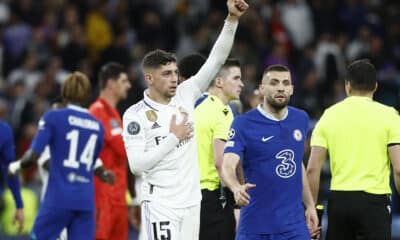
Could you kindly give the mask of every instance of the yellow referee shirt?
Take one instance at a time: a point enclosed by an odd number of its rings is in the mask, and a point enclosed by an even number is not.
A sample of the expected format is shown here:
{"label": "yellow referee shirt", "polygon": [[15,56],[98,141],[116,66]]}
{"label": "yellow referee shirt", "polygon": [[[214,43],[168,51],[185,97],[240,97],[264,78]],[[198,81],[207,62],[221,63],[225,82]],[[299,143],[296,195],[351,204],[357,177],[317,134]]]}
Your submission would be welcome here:
{"label": "yellow referee shirt", "polygon": [[367,97],[351,96],[327,109],[324,113],[314,129],[311,140],[311,146],[319,146],[327,149],[330,157],[330,165],[332,177],[331,182],[331,190],[344,191],[363,191],[374,194],[387,194],[392,192],[389,185],[390,165],[390,161],[388,155],[388,145],[392,143],[400,143],[400,118],[396,110],[392,108],[376,102]]}
{"label": "yellow referee shirt", "polygon": [[195,108],[194,116],[195,128],[198,151],[198,155],[200,171],[200,177],[201,189],[214,190],[218,188],[220,182],[217,170],[215,166],[213,144],[213,139],[218,139],[227,140],[229,130],[233,119],[233,114],[229,106],[225,105],[218,97],[210,95]]}

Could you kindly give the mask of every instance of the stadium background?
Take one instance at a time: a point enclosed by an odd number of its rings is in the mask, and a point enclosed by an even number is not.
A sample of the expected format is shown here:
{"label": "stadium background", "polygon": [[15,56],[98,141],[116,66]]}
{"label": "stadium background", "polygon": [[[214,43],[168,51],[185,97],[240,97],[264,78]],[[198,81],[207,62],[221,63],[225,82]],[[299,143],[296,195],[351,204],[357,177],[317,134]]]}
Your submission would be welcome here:
{"label": "stadium background", "polygon": [[[226,13],[225,0],[85,0],[0,0],[0,118],[9,122],[13,127],[16,139],[17,156],[24,152],[36,131],[36,124],[41,115],[49,108],[51,100],[58,96],[61,82],[67,73],[78,70],[87,74],[95,86],[99,66],[108,61],[116,61],[126,66],[132,86],[128,99],[118,106],[121,112],[141,98],[145,84],[140,72],[140,60],[147,51],[158,48],[176,52],[178,58],[196,52],[207,55],[222,25]],[[322,113],[323,109],[344,98],[343,77],[346,64],[351,60],[363,57],[369,58],[378,69],[379,89],[375,96],[376,100],[399,109],[400,105],[399,91],[400,77],[400,5],[399,1],[379,0],[249,0],[250,8],[241,20],[231,56],[240,58],[245,86],[241,98],[244,112],[258,104],[259,98],[256,89],[262,72],[266,65],[277,63],[288,65],[294,74],[295,93],[292,101],[292,105],[305,109],[312,119],[311,129]],[[38,202],[40,186],[37,171],[34,167],[22,174],[25,196],[30,199],[25,208],[33,219]],[[1,207],[1,239],[28,239],[23,237],[14,238],[3,234],[9,228],[10,200],[4,192],[0,190],[3,196]],[[400,239],[399,199],[393,198],[393,237]],[[328,165],[323,174],[321,199],[325,201],[329,184]],[[92,100],[97,96],[98,91],[94,86]]]}

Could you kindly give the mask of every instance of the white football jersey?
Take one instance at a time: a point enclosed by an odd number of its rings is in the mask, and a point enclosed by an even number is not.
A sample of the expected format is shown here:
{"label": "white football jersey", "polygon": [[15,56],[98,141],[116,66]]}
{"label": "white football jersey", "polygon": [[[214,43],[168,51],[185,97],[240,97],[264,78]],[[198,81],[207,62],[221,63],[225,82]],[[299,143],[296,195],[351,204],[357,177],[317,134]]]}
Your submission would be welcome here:
{"label": "white football jersey", "polygon": [[127,109],[123,116],[123,138],[131,170],[143,174],[142,193],[142,201],[149,200],[173,208],[184,208],[200,204],[201,198],[200,183],[196,137],[187,140],[181,141],[173,134],[169,132],[171,118],[174,113],[179,124],[184,115],[188,115],[188,122],[193,124],[194,114],[194,103],[208,86],[226,60],[232,47],[234,37],[237,27],[237,22],[226,21],[222,30],[208,58],[197,74],[179,85],[175,95],[168,104],[161,104],[149,99],[145,90],[144,99]]}
{"label": "white football jersey", "polygon": [[[199,175],[199,170],[197,158],[197,147],[195,138],[193,136],[191,139],[177,143],[175,147],[164,156],[160,156],[160,161],[152,168],[143,173],[143,180],[141,192],[142,200],[154,200],[168,206],[181,208],[195,205],[199,203],[201,198]],[[173,114],[176,114],[178,124],[182,119],[184,114],[188,114],[188,122],[192,123],[195,99],[197,99],[201,94],[200,90],[189,81],[187,81],[178,86],[176,96],[172,98],[168,105],[160,104],[153,101],[144,92],[144,99],[128,109],[123,116],[125,145],[136,145],[135,148],[141,145],[144,147],[145,154],[153,150],[169,135],[170,122]]]}

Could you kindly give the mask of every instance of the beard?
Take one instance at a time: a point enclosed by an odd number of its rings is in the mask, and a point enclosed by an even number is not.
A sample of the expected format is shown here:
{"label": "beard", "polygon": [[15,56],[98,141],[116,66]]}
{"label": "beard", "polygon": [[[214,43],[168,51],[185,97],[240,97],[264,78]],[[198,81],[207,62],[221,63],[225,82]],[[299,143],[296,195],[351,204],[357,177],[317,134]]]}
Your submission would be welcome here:
{"label": "beard", "polygon": [[267,97],[266,100],[268,104],[269,105],[277,111],[279,111],[286,107],[287,107],[288,104],[290,99],[287,96],[284,101],[279,101],[272,97]]}

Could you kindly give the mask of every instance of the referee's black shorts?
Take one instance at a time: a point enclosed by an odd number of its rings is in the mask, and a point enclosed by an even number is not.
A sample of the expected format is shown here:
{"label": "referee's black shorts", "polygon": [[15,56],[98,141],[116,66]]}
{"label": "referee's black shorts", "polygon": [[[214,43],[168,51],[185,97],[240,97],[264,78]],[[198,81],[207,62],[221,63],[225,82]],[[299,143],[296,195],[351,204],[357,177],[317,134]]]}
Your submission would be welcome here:
{"label": "referee's black shorts", "polygon": [[391,240],[391,199],[389,194],[384,194],[380,195],[367,193],[362,191],[331,191],[329,196],[328,205],[328,221],[327,240]]}
{"label": "referee's black shorts", "polygon": [[212,191],[206,190],[202,190],[202,196],[200,218],[200,240],[234,240],[235,236],[235,228],[236,224],[234,216],[234,202],[232,193],[227,189],[224,188],[225,195],[227,200],[224,206],[224,208],[220,198],[221,194],[220,189]]}

